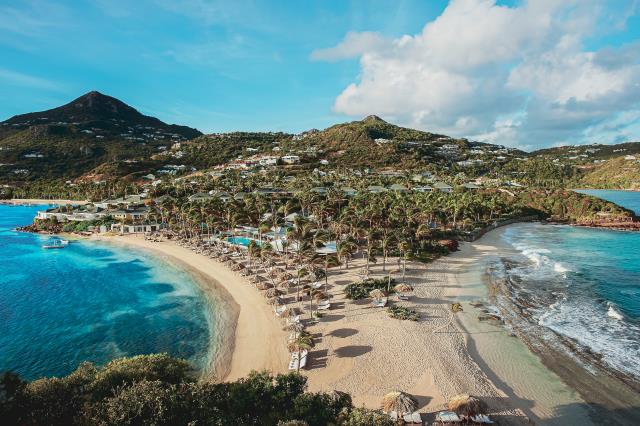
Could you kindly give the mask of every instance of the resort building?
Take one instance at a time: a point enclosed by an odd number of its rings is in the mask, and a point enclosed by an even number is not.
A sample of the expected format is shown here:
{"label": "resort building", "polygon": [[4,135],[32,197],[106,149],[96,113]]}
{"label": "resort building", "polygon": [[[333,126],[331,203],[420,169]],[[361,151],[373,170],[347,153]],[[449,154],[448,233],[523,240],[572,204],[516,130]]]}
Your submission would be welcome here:
{"label": "resort building", "polygon": [[110,229],[112,233],[127,234],[132,234],[147,233],[159,231],[164,228],[164,225],[156,223],[150,224],[126,224],[116,223],[111,225]]}
{"label": "resort building", "polygon": [[435,189],[441,191],[441,192],[450,193],[453,191],[453,187],[445,183],[441,182],[436,182],[433,186]]}
{"label": "resort building", "polygon": [[281,161],[286,164],[295,164],[300,163],[300,157],[296,155],[286,155],[282,157],[281,156]]}

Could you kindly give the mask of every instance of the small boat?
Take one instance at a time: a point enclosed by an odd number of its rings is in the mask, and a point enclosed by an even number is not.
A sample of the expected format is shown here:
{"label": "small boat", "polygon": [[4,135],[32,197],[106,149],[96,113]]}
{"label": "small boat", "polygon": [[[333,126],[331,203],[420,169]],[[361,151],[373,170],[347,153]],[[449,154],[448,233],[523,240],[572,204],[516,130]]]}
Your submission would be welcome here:
{"label": "small boat", "polygon": [[[60,241],[62,240],[55,239],[57,240],[53,240],[51,244],[46,244],[41,247],[44,249],[60,249],[65,248],[65,247],[68,243],[68,241],[64,240]],[[62,241],[67,241],[65,242]]]}

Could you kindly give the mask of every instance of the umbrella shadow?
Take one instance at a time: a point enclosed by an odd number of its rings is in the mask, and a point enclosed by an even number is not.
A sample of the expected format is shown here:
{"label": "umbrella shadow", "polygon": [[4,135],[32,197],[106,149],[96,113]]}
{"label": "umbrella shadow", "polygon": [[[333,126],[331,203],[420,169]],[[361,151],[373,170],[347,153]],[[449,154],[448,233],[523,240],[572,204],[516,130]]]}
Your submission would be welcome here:
{"label": "umbrella shadow", "polygon": [[327,314],[329,315],[324,315],[321,319],[322,322],[328,322],[337,321],[342,319],[346,317],[344,315],[332,314]]}
{"label": "umbrella shadow", "polygon": [[327,334],[334,337],[344,338],[349,337],[350,337],[358,333],[358,330],[350,328],[341,328],[339,329],[334,330],[331,332]]}
{"label": "umbrella shadow", "polygon": [[350,345],[335,349],[334,352],[337,357],[344,358],[353,358],[361,356],[371,351],[373,346],[365,345]]}

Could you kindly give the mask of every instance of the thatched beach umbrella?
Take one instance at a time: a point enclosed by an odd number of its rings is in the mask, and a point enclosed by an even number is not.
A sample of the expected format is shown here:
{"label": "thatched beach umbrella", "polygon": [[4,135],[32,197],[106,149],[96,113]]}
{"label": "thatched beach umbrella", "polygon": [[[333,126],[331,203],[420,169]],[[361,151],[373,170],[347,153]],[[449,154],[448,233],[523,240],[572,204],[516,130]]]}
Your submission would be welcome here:
{"label": "thatched beach umbrella", "polygon": [[297,315],[297,310],[293,307],[287,307],[279,316],[282,318],[289,318],[293,317]]}
{"label": "thatched beach umbrella", "polygon": [[416,409],[418,405],[416,400],[410,395],[406,393],[399,391],[394,391],[387,394],[383,397],[382,404],[383,411],[386,413],[393,411],[401,415],[413,413]]}
{"label": "thatched beach umbrella", "polygon": [[268,273],[269,278],[278,278],[278,272],[274,270],[270,270]]}
{"label": "thatched beach umbrella", "polygon": [[289,280],[286,280],[278,282],[277,286],[278,288],[287,289],[293,287],[295,284],[289,281]]}
{"label": "thatched beach umbrella", "polygon": [[328,299],[328,295],[325,292],[321,291],[314,291],[313,296],[314,300],[318,301],[326,299]]}
{"label": "thatched beach umbrella", "polygon": [[379,289],[374,289],[369,293],[370,297],[374,298],[375,299],[380,299],[386,297],[386,293],[383,290]]}
{"label": "thatched beach umbrella", "polygon": [[486,414],[487,410],[487,406],[485,402],[479,399],[468,394],[462,394],[454,396],[449,402],[448,407],[449,410],[461,415],[470,416],[474,416],[480,414]]}
{"label": "thatched beach umbrella", "polygon": [[272,288],[273,286],[271,283],[264,281],[256,283],[256,287],[260,290],[266,290]]}
{"label": "thatched beach umbrella", "polygon": [[266,290],[264,294],[266,298],[272,298],[280,296],[284,294],[285,293],[280,290],[275,288],[270,288]]}
{"label": "thatched beach umbrella", "polygon": [[283,331],[291,331],[300,332],[305,329],[304,325],[301,323],[291,323],[289,324],[288,324],[283,327]]}
{"label": "thatched beach umbrella", "polygon": [[405,293],[413,291],[413,288],[409,285],[405,283],[400,283],[395,286],[394,287],[395,292],[400,293]]}
{"label": "thatched beach umbrella", "polygon": [[294,277],[291,273],[287,272],[284,272],[279,274],[279,278],[282,280],[289,280],[294,278]]}
{"label": "thatched beach umbrella", "polygon": [[267,302],[268,305],[282,305],[284,304],[283,301],[280,297],[273,297],[271,298],[267,298],[266,302]]}

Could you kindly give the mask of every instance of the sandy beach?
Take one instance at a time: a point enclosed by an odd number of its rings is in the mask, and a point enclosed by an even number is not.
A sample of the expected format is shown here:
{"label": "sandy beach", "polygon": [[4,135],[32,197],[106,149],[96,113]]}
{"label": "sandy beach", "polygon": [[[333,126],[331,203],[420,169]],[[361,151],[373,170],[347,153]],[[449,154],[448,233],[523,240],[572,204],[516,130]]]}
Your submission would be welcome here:
{"label": "sandy beach", "polygon": [[[470,305],[471,301],[486,300],[487,292],[482,276],[485,262],[507,251],[499,242],[500,229],[489,233],[475,243],[463,243],[460,251],[427,265],[414,262],[407,262],[407,282],[415,288],[411,300],[399,302],[391,298],[390,303],[410,307],[421,314],[418,322],[396,320],[389,317],[385,309],[371,307],[369,299],[356,302],[344,299],[343,286],[359,279],[358,272],[363,268],[363,260],[357,259],[346,269],[331,269],[327,287],[333,305],[318,322],[311,322],[307,305],[303,318],[316,340],[316,347],[309,353],[309,364],[303,372],[309,379],[309,388],[313,391],[341,390],[352,394],[355,404],[378,409],[383,394],[392,390],[403,390],[417,397],[424,420],[431,420],[451,396],[464,392],[479,396],[489,404],[493,416],[503,424],[527,424],[592,425],[583,400],[553,373],[517,338],[512,336],[503,326],[481,323],[478,319],[480,311]],[[286,348],[287,335],[260,293],[242,277],[216,261],[170,242],[150,242],[139,236],[114,236],[99,238],[152,251],[201,276],[200,281],[228,294],[228,306],[237,316],[235,334],[230,337],[220,362],[229,364],[217,378],[232,380],[245,376],[252,370],[266,369],[275,373],[286,372],[289,357]],[[384,277],[390,272],[398,281],[402,278],[396,259],[390,259],[385,273],[380,262],[371,268],[373,276]],[[449,309],[452,302],[461,302],[465,312],[455,314]]]}
{"label": "sandy beach", "polygon": [[0,204],[17,205],[41,205],[45,204],[66,205],[83,205],[88,203],[88,201],[61,199],[10,199],[8,200],[0,200]]}
{"label": "sandy beach", "polygon": [[229,311],[229,325],[231,330],[219,348],[217,364],[214,368],[215,379],[232,381],[247,375],[253,370],[267,370],[277,373],[286,372],[289,355],[285,344],[287,335],[276,320],[272,308],[266,304],[264,298],[247,280],[215,261],[172,242],[151,242],[140,236],[102,236],[95,239],[146,250],[168,260],[192,273],[197,282],[203,286],[203,290],[216,292],[226,303],[225,309]]}

